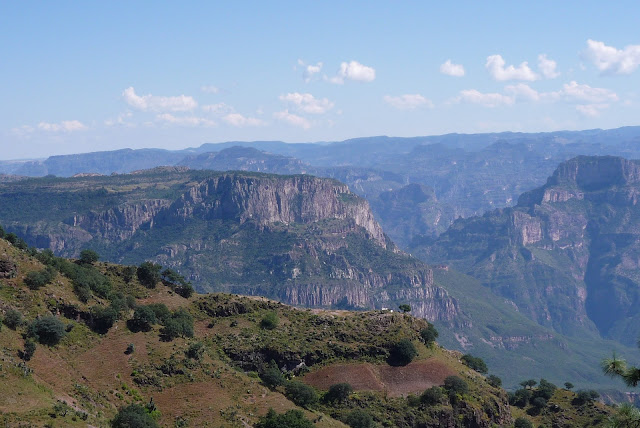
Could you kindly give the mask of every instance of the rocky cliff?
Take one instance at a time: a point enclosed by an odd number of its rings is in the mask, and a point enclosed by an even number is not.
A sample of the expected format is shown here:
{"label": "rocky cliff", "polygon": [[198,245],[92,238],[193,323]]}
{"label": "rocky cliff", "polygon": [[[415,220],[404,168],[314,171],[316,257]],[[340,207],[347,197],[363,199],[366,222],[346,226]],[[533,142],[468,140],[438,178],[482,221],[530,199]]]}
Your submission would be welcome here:
{"label": "rocky cliff", "polygon": [[640,209],[637,204],[640,187],[640,162],[610,156],[596,157],[581,156],[560,165],[544,186],[523,194],[516,207],[493,211],[482,216],[457,221],[450,230],[433,242],[415,249],[426,261],[449,263],[480,279],[496,293],[513,301],[520,311],[541,324],[571,335],[597,331],[603,337],[616,339],[628,345],[636,341],[639,331],[640,312],[635,302],[640,300],[640,277],[637,269],[640,264]]}
{"label": "rocky cliff", "polygon": [[[371,213],[367,201],[350,192],[347,186],[334,180],[302,175],[279,176],[241,172],[219,173],[208,171],[191,171],[184,168],[158,168],[129,174],[108,176],[86,176],[64,179],[37,179],[4,184],[0,191],[0,199],[13,200],[13,206],[0,207],[0,223],[22,236],[32,245],[49,248],[59,255],[76,256],[83,248],[92,248],[109,260],[131,264],[152,260],[179,271],[203,291],[222,290],[273,297],[287,303],[306,306],[356,308],[393,307],[400,303],[410,303],[414,314],[432,320],[450,321],[461,314],[457,302],[442,289],[435,286],[431,269],[398,250],[385,235]],[[33,222],[19,214],[28,207],[33,210]]]}

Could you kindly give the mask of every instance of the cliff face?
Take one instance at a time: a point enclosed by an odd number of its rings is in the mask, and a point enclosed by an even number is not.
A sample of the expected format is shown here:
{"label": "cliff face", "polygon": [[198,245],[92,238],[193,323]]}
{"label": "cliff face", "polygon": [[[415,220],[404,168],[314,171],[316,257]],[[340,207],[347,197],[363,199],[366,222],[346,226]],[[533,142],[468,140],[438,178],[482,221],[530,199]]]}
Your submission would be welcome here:
{"label": "cliff face", "polygon": [[521,195],[517,207],[494,211],[483,216],[459,221],[430,246],[414,249],[426,261],[450,263],[469,274],[481,280],[499,294],[513,301],[520,311],[541,324],[571,335],[586,331],[631,344],[638,337],[640,314],[636,303],[640,298],[640,280],[637,269],[640,264],[640,209],[637,203],[640,192],[640,162],[612,157],[578,157],[560,165],[544,186]]}
{"label": "cliff face", "polygon": [[[83,248],[94,248],[108,260],[131,264],[152,260],[180,271],[201,291],[223,290],[278,298],[284,302],[302,306],[364,308],[396,307],[398,303],[410,303],[414,314],[432,320],[452,321],[461,313],[456,301],[442,289],[435,286],[431,269],[397,250],[372,215],[367,201],[351,193],[347,186],[334,180],[301,175],[281,176],[250,173],[218,173],[187,170],[183,168],[158,168],[151,171],[116,176],[82,177],[49,181],[39,188],[37,181],[3,190],[20,194],[41,214],[36,222],[21,221],[17,211],[0,210],[0,223],[17,232],[33,245],[48,248],[61,255],[76,256]],[[48,196],[40,199],[28,196],[43,190],[48,185]]]}

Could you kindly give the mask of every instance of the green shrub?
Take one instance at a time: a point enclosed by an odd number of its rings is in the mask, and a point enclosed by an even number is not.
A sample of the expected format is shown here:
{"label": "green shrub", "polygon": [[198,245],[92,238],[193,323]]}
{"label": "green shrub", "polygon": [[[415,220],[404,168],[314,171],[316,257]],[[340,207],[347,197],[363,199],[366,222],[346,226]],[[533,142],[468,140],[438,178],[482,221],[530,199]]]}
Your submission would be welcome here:
{"label": "green shrub", "polygon": [[515,428],[533,428],[533,425],[527,418],[523,417],[519,417],[515,420],[514,427]]}
{"label": "green shrub", "polygon": [[205,349],[204,345],[200,342],[195,342],[197,343],[192,343],[185,352],[185,354],[188,358],[196,360],[200,360],[201,359]]}
{"label": "green shrub", "polygon": [[65,336],[65,331],[64,324],[56,317],[50,315],[35,319],[29,326],[28,332],[30,336],[37,340],[39,343],[51,346],[58,344],[61,339]]}
{"label": "green shrub", "polygon": [[444,394],[442,388],[438,386],[433,386],[422,393],[420,397],[420,401],[425,404],[429,405],[433,405],[440,404],[444,398]]}
{"label": "green shrub", "polygon": [[6,311],[3,322],[6,325],[10,328],[14,330],[23,324],[23,318],[22,314],[18,311],[12,308],[11,308]]}
{"label": "green shrub", "polygon": [[98,261],[99,257],[98,253],[94,251],[89,249],[86,249],[81,251],[80,255],[79,262],[83,264],[92,264]]}
{"label": "green shrub", "polygon": [[445,390],[447,390],[449,398],[452,403],[456,402],[459,396],[466,394],[469,390],[468,385],[464,380],[457,376],[453,375],[454,376],[448,376],[444,381],[444,386]]}
{"label": "green shrub", "polygon": [[120,409],[111,423],[112,428],[156,428],[159,426],[157,423],[145,409],[145,408],[137,404],[133,404]]}
{"label": "green shrub", "polygon": [[577,403],[575,404],[580,404],[589,403],[595,401],[600,395],[597,391],[593,390],[579,390],[576,394],[576,398],[573,400]]}
{"label": "green shrub", "polygon": [[285,383],[286,379],[282,372],[273,361],[264,371],[260,376],[261,380],[268,388],[273,389]]}
{"label": "green shrub", "polygon": [[194,325],[193,316],[183,309],[178,309],[164,322],[164,326],[161,332],[163,339],[169,341],[179,337],[193,337],[194,331]]}
{"label": "green shrub", "polygon": [[30,361],[34,354],[36,349],[36,344],[33,340],[29,339],[25,339],[24,349],[21,353],[21,358],[25,361]]}
{"label": "green shrub", "polygon": [[290,410],[282,414],[278,414],[271,408],[265,416],[261,417],[255,426],[255,428],[313,428],[314,424],[310,420],[306,419],[302,411],[298,410]]}
{"label": "green shrub", "polygon": [[136,308],[133,315],[132,319],[128,320],[127,325],[130,330],[134,332],[143,331],[150,331],[153,325],[157,323],[157,319],[156,314],[151,306],[147,305],[141,305]]}
{"label": "green shrub", "polygon": [[163,266],[156,264],[147,261],[140,264],[140,265],[137,269],[137,275],[139,282],[143,285],[148,288],[155,288],[157,283],[161,280],[161,276],[160,272]]}
{"label": "green shrub", "polygon": [[285,386],[285,395],[298,406],[307,407],[317,402],[318,400],[318,396],[315,390],[311,387],[301,382],[297,381],[288,381]]}
{"label": "green shrub", "polygon": [[435,342],[436,339],[438,338],[439,334],[434,325],[433,324],[429,324],[427,328],[423,329],[420,331],[420,335],[424,343],[428,346]]}
{"label": "green shrub", "polygon": [[488,371],[486,364],[481,358],[473,356],[469,354],[465,354],[461,359],[461,360],[465,365],[479,373],[486,374]]}
{"label": "green shrub", "polygon": [[50,283],[54,279],[56,274],[55,269],[48,265],[45,269],[38,271],[32,271],[27,274],[24,281],[27,286],[32,290],[36,290]]}
{"label": "green shrub", "polygon": [[395,366],[404,366],[410,363],[415,357],[418,353],[415,347],[412,342],[408,339],[403,339],[395,343],[390,346],[389,353],[388,364]]}
{"label": "green shrub", "polygon": [[165,304],[161,303],[153,303],[148,305],[147,305],[154,313],[156,318],[160,323],[164,323],[168,319],[171,317],[171,312]]}
{"label": "green shrub", "polygon": [[355,409],[347,415],[344,422],[352,428],[374,428],[374,422],[373,418],[370,413],[364,410],[360,409]]}
{"label": "green shrub", "polygon": [[262,328],[266,329],[271,330],[275,329],[278,325],[279,324],[279,320],[277,314],[274,312],[268,312],[262,319],[260,324]]}
{"label": "green shrub", "polygon": [[93,306],[90,310],[91,320],[90,325],[93,330],[101,334],[106,334],[116,321],[117,321],[119,314],[117,310],[111,306],[107,307],[101,306]]}
{"label": "green shrub", "polygon": [[497,388],[501,387],[502,383],[502,379],[495,375],[491,375],[487,377],[487,382],[493,387]]}
{"label": "green shrub", "polygon": [[328,391],[325,395],[325,400],[329,402],[342,402],[348,399],[353,390],[352,386],[348,383],[339,383],[337,384],[331,385]]}

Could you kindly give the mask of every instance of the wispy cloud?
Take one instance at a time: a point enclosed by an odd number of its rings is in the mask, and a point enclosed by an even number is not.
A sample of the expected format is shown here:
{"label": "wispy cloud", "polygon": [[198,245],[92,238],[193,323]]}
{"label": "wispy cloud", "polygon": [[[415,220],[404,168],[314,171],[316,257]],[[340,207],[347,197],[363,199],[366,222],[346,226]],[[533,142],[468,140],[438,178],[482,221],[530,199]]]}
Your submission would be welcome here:
{"label": "wispy cloud", "polygon": [[313,79],[314,75],[318,74],[321,72],[323,65],[322,61],[315,64],[306,64],[304,60],[298,59],[298,65],[303,67],[303,77],[304,81],[308,83]]}
{"label": "wispy cloud", "polygon": [[514,104],[515,101],[513,97],[497,93],[483,93],[474,89],[460,91],[459,96],[454,99],[454,102],[464,102],[481,105],[487,107],[509,106]]}
{"label": "wispy cloud", "polygon": [[199,117],[191,116],[175,116],[169,113],[165,113],[157,115],[157,119],[163,122],[171,124],[180,126],[195,127],[213,127],[218,126],[216,122],[209,119]]}
{"label": "wispy cloud", "polygon": [[146,111],[164,112],[173,111],[190,111],[196,108],[198,105],[193,97],[184,95],[167,97],[163,96],[155,96],[150,94],[141,96],[136,94],[134,87],[129,87],[123,91],[122,95],[126,103],[137,110]]}
{"label": "wispy cloud", "polygon": [[328,98],[316,99],[311,93],[300,93],[296,92],[294,93],[288,93],[279,97],[280,100],[294,106],[297,110],[311,114],[323,114],[334,107],[334,103],[327,99]]}
{"label": "wispy cloud", "polygon": [[430,100],[419,94],[407,94],[399,96],[384,96],[383,99],[386,103],[397,109],[404,110],[410,110],[422,107],[432,108],[433,104]]}
{"label": "wispy cloud", "polygon": [[83,123],[77,120],[72,120],[68,121],[62,121],[59,123],[52,123],[42,122],[38,123],[37,128],[40,130],[48,132],[72,132],[85,130],[88,128]]}
{"label": "wispy cloud", "polygon": [[449,58],[447,61],[440,66],[440,72],[443,74],[456,77],[461,77],[465,75],[464,67],[460,64],[453,64]]}
{"label": "wispy cloud", "polygon": [[305,129],[310,129],[311,125],[310,121],[305,118],[289,112],[287,108],[287,110],[273,113],[273,117],[279,120],[287,123],[291,125]]}
{"label": "wispy cloud", "polygon": [[640,45],[629,45],[621,50],[614,47],[605,45],[604,42],[589,39],[587,42],[587,49],[583,52],[583,56],[590,61],[604,74],[629,74],[636,70],[640,64]]}
{"label": "wispy cloud", "polygon": [[222,118],[225,122],[235,127],[250,127],[263,126],[267,123],[260,119],[242,116],[244,115],[237,113],[230,113]]}

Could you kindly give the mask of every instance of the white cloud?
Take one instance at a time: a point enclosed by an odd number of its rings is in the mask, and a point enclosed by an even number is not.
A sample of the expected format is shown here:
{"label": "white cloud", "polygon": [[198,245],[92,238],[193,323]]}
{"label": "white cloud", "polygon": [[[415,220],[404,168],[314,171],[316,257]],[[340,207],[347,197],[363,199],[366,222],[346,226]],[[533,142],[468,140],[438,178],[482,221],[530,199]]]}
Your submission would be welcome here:
{"label": "white cloud", "polygon": [[169,113],[157,114],[157,118],[161,121],[181,126],[196,127],[213,127],[217,126],[217,123],[209,119],[191,116],[185,117],[177,117]]}
{"label": "white cloud", "polygon": [[432,108],[433,104],[430,100],[419,94],[407,94],[399,96],[390,96],[388,95],[383,97],[384,101],[396,109],[407,110],[415,109],[421,107],[427,107]]}
{"label": "white cloud", "polygon": [[104,120],[104,125],[109,126],[121,125],[131,127],[136,126],[132,123],[126,121],[126,119],[131,117],[134,115],[129,111],[128,111],[118,115],[117,118],[113,119],[113,118]]}
{"label": "white cloud", "polygon": [[636,70],[640,64],[640,45],[630,45],[621,50],[611,46],[607,46],[602,42],[589,39],[587,42],[587,48],[583,53],[584,57],[589,60],[604,74],[608,73],[615,74],[629,74]]}
{"label": "white cloud", "polygon": [[311,127],[311,123],[305,118],[294,114],[289,112],[288,109],[280,112],[276,112],[273,114],[274,118],[290,124],[291,125],[305,129],[309,129]]}
{"label": "white cloud", "polygon": [[496,107],[506,105],[512,105],[515,101],[513,97],[508,96],[498,93],[482,93],[474,89],[464,90],[460,91],[460,95],[454,100],[459,102],[462,101],[482,105],[486,107]]}
{"label": "white cloud", "polygon": [[570,83],[563,85],[563,93],[567,99],[575,101],[593,103],[603,103],[613,101],[617,101],[618,97],[616,93],[608,89],[602,88],[594,88],[585,84],[579,84],[575,81],[571,81]]}
{"label": "white cloud", "polygon": [[215,86],[209,85],[205,85],[200,88],[202,92],[215,94],[219,93],[219,88]]}
{"label": "white cloud", "polygon": [[548,79],[553,79],[559,76],[561,74],[556,71],[557,64],[554,60],[547,58],[546,54],[539,54],[538,57],[538,68],[543,76]]}
{"label": "white cloud", "polygon": [[585,105],[577,105],[576,110],[583,115],[589,117],[596,117],[600,115],[602,109],[610,108],[608,104],[589,104]]}
{"label": "white cloud", "polygon": [[195,109],[198,105],[193,97],[183,95],[170,97],[156,96],[150,94],[141,96],[137,95],[133,87],[129,87],[123,91],[122,95],[127,103],[131,106],[142,111],[189,111]]}
{"label": "white cloud", "polygon": [[368,82],[375,80],[375,69],[364,65],[356,61],[352,61],[348,62],[342,62],[337,76],[329,79],[330,83],[343,84],[345,79],[348,80]]}
{"label": "white cloud", "polygon": [[300,111],[312,114],[323,114],[334,107],[334,103],[328,100],[327,98],[317,99],[310,93],[299,93],[289,93],[285,95],[282,95],[278,98],[282,101],[292,104]]}
{"label": "white cloud", "polygon": [[447,75],[457,77],[461,77],[465,75],[465,71],[463,66],[459,64],[453,64],[449,58],[447,61],[440,66],[440,72]]}
{"label": "white cloud", "polygon": [[501,55],[492,55],[487,58],[485,66],[493,78],[498,81],[515,80],[534,81],[540,78],[538,75],[530,69],[527,62],[521,63],[517,68],[511,65],[505,68],[505,62]]}
{"label": "white cloud", "polygon": [[312,80],[313,76],[321,72],[323,66],[323,62],[319,62],[314,65],[312,64],[307,64],[302,60],[298,58],[298,65],[303,66],[303,77],[304,81],[308,83],[308,82]]}
{"label": "white cloud", "polygon": [[205,105],[201,106],[202,110],[206,112],[218,115],[228,114],[234,112],[234,108],[224,103],[219,103],[215,104]]}
{"label": "white cloud", "polygon": [[235,127],[247,127],[262,126],[266,124],[263,120],[255,118],[246,117],[238,113],[230,113],[223,117],[223,120],[229,124]]}
{"label": "white cloud", "polygon": [[77,120],[73,120],[69,121],[63,121],[59,123],[54,123],[40,122],[37,126],[38,129],[49,132],[70,132],[79,131],[87,129],[87,128],[84,124]]}

